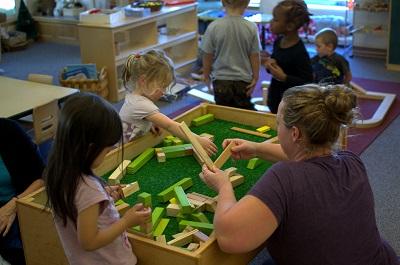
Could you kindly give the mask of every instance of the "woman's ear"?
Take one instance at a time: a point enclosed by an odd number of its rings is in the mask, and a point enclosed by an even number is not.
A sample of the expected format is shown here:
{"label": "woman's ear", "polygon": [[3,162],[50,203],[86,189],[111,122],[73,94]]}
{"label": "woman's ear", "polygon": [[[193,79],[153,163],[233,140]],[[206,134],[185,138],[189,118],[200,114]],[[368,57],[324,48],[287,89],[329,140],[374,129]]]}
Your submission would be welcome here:
{"label": "woman's ear", "polygon": [[300,129],[296,126],[292,126],[291,129],[291,133],[292,141],[295,142],[299,142],[297,141],[301,140],[301,136],[302,136]]}

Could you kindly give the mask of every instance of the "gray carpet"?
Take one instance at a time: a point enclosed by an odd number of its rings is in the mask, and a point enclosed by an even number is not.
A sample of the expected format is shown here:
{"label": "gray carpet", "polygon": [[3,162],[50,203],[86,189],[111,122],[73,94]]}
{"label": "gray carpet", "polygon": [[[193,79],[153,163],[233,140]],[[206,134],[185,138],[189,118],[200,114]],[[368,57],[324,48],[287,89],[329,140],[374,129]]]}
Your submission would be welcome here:
{"label": "gray carpet", "polygon": [[[400,256],[400,153],[400,117],[398,117],[368,148],[361,156],[366,165],[374,193],[376,206],[376,217],[381,234],[395,249]],[[16,52],[4,53],[1,60],[0,67],[5,71],[3,75],[20,79],[25,79],[29,73],[47,74],[53,75],[57,81],[61,68],[68,64],[80,63],[80,54],[78,46],[71,46],[58,44],[42,43],[33,43],[27,50]],[[354,76],[380,80],[400,82],[400,74],[395,72],[389,72],[384,69],[384,61],[375,59],[366,59],[354,58],[350,60],[351,66]],[[165,114],[169,114],[181,108],[186,105],[196,102],[196,99],[186,96],[172,104],[162,103],[161,109]],[[259,257],[251,264],[255,265],[260,264],[265,260],[265,253],[261,253]]]}

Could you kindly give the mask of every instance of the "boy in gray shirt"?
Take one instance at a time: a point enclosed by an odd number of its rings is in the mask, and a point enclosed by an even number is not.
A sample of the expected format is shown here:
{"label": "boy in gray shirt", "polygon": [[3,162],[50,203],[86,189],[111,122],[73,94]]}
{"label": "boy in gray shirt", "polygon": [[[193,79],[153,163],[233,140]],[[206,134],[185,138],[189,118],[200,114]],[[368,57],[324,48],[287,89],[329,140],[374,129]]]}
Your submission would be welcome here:
{"label": "boy in gray shirt", "polygon": [[[260,43],[257,26],[252,22],[248,21],[243,18],[243,14],[250,0],[221,0],[226,12],[226,16],[216,20],[209,25],[203,39],[201,48],[204,53],[203,60],[203,71],[204,79],[208,87],[210,87],[210,74],[212,78],[216,104],[247,109],[254,109],[254,105],[250,101],[252,93],[259,77],[260,57],[259,59]],[[213,69],[211,74],[211,66]]]}

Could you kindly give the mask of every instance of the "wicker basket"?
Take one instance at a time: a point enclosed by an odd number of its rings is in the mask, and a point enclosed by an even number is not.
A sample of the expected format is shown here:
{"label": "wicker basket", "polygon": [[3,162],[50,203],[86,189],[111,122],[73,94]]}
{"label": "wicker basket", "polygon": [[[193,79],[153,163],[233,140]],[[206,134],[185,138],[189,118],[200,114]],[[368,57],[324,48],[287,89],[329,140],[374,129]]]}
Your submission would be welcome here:
{"label": "wicker basket", "polygon": [[105,67],[103,67],[100,72],[98,80],[89,79],[83,80],[66,80],[62,79],[62,74],[60,77],[60,84],[65,87],[68,87],[80,89],[81,92],[89,92],[94,93],[106,99],[109,93],[108,84],[108,77],[107,72]]}

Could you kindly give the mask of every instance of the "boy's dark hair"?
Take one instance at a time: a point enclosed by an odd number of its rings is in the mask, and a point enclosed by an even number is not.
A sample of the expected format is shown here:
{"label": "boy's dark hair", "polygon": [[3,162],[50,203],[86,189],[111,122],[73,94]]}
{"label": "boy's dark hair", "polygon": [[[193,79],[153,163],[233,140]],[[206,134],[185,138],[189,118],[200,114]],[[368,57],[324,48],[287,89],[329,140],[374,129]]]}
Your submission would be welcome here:
{"label": "boy's dark hair", "polygon": [[224,7],[237,8],[246,8],[248,5],[250,1],[251,0],[221,0]]}
{"label": "boy's dark hair", "polygon": [[333,49],[336,49],[338,42],[338,38],[336,33],[333,29],[329,28],[324,28],[317,33],[315,39],[321,39],[322,42],[326,45],[330,44],[333,45]]}
{"label": "boy's dark hair", "polygon": [[79,182],[83,179],[83,175],[93,175],[92,169],[92,165],[95,160],[104,149],[113,145],[122,140],[122,124],[118,114],[112,105],[97,95],[86,93],[79,93],[66,101],[59,118],[58,126],[56,135],[49,158],[48,165],[44,175],[48,200],[46,205],[51,207],[55,215],[61,219],[65,226],[68,218],[76,223],[77,215],[77,211],[75,203],[75,197]]}
{"label": "boy's dark hair", "polygon": [[305,26],[307,27],[310,21],[310,16],[312,15],[308,10],[307,6],[305,2],[301,0],[285,0],[280,2],[276,5],[274,9],[278,8],[282,8],[287,11],[286,12],[286,21],[294,24],[296,30],[297,30],[302,27]]}

